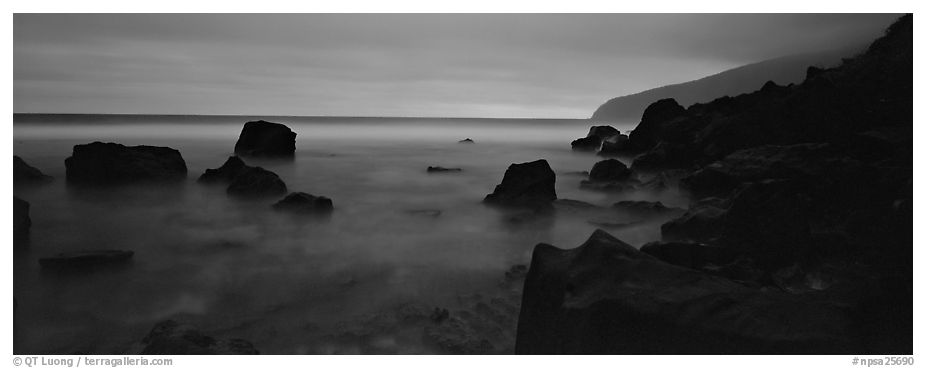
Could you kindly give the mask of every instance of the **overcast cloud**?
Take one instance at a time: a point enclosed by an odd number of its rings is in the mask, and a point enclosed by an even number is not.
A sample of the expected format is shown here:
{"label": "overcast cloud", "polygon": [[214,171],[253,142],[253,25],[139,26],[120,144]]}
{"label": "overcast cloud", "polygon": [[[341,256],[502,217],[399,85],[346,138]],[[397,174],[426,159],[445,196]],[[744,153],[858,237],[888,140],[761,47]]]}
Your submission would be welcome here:
{"label": "overcast cloud", "polygon": [[15,14],[14,19],[14,108],[16,112],[385,116],[436,116],[586,118],[606,99],[668,84],[693,80],[740,65],[791,54],[837,48],[873,40],[898,16],[889,14],[789,15],[645,15],[633,14],[507,15],[410,15],[318,14],[257,15],[97,14]]}

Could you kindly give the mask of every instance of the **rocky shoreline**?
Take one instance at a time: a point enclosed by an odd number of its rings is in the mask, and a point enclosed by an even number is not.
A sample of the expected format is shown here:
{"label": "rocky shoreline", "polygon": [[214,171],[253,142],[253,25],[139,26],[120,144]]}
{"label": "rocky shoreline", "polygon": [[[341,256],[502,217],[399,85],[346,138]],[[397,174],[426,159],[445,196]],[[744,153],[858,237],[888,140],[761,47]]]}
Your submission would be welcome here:
{"label": "rocky shoreline", "polygon": [[[649,223],[660,223],[660,240],[637,247],[598,229],[582,245],[568,250],[544,243],[535,245],[529,267],[513,265],[493,297],[468,296],[461,310],[407,303],[344,329],[329,338],[359,344],[365,352],[396,352],[374,346],[369,342],[392,330],[401,330],[441,352],[461,354],[912,354],[913,287],[912,236],[912,15],[902,17],[864,53],[832,69],[809,68],[803,84],[782,86],[769,82],[754,92],[685,107],[670,98],[654,102],[645,110],[638,126],[626,135],[607,125],[592,126],[586,136],[570,142],[573,151],[601,156],[585,175],[580,188],[599,193],[657,193],[676,190],[691,199],[686,209],[651,201],[619,201],[608,208],[556,195],[556,174],[545,159],[510,164],[499,184],[481,202],[506,214],[505,221],[515,224],[548,219],[558,212],[580,213],[593,225],[612,231]],[[232,155],[218,168],[204,170],[197,183],[225,187],[228,200],[266,202],[266,208],[307,220],[330,216],[336,209],[331,197],[291,191],[276,172],[244,162],[253,158],[294,159],[296,134],[287,126],[262,120],[245,123]],[[142,183],[163,184],[187,180],[187,165],[179,151],[171,148],[96,142],[76,146],[65,161],[67,186],[101,188]],[[189,324],[168,320],[156,325],[136,350],[143,354],[256,354],[260,348],[245,340],[212,338]],[[127,266],[135,252],[123,249],[89,249],[38,259],[42,269],[90,272],[99,268]],[[29,234],[43,229],[32,228],[29,202],[14,195],[14,250],[29,251]],[[42,185],[54,180],[14,155],[14,183],[21,187]],[[429,166],[425,172],[443,176],[466,175],[462,168]],[[443,210],[427,208],[399,211],[407,215],[438,218]]]}

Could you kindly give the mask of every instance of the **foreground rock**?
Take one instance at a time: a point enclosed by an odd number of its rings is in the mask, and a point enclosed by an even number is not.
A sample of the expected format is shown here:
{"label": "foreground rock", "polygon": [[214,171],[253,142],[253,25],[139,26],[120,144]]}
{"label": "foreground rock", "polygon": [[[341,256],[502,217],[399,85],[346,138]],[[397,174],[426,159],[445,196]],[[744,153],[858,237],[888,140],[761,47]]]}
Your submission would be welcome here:
{"label": "foreground rock", "polygon": [[301,214],[330,214],[333,210],[333,203],[331,199],[323,196],[316,196],[302,192],[295,192],[288,195],[283,199],[273,205],[273,209]]}
{"label": "foreground rock", "polygon": [[194,326],[180,323],[172,320],[167,320],[157,324],[142,341],[145,345],[140,354],[157,355],[252,355],[260,353],[250,342],[240,339],[234,339],[220,340],[206,335]]}
{"label": "foreground rock", "polygon": [[226,192],[230,195],[238,197],[266,197],[286,194],[288,190],[284,182],[274,173],[260,167],[247,166],[238,156],[232,156],[220,167],[216,169],[208,169],[199,177],[198,182],[206,184],[228,184]]}
{"label": "foreground rock", "polygon": [[528,207],[549,206],[552,201],[556,200],[555,184],[556,176],[545,159],[536,161],[510,165],[505,173],[501,184],[497,185],[494,192],[485,197],[484,202],[488,204],[508,206],[523,206]]}
{"label": "foreground rock", "polygon": [[288,127],[282,124],[260,120],[245,123],[234,149],[235,154],[244,156],[265,157],[290,158],[294,156],[296,134]]}
{"label": "foreground rock", "polygon": [[753,289],[723,278],[668,264],[640,251],[598,229],[582,246],[565,251],[543,243],[535,247],[525,286],[518,327],[516,352],[523,354],[843,354],[867,351],[866,340],[854,319],[856,311],[840,301],[831,300],[824,292],[794,295],[772,290]]}
{"label": "foreground rock", "polygon": [[63,253],[50,257],[39,258],[39,264],[45,269],[57,270],[80,269],[88,269],[123,264],[129,261],[135,253],[133,251],[117,250],[92,250],[90,251],[82,251]]}
{"label": "foreground rock", "polygon": [[167,147],[145,146],[126,146],[114,143],[93,142],[88,144],[74,146],[72,156],[65,159],[66,177],[69,184],[105,185],[150,182],[180,181],[186,178],[187,172],[187,167],[179,151]]}
{"label": "foreground rock", "polygon": [[14,244],[16,248],[24,247],[28,242],[30,233],[31,221],[29,214],[30,204],[26,201],[14,196],[13,199],[13,222]]}
{"label": "foreground rock", "polygon": [[14,186],[42,184],[53,181],[52,177],[44,174],[36,168],[29,165],[20,157],[13,155],[13,176]]}

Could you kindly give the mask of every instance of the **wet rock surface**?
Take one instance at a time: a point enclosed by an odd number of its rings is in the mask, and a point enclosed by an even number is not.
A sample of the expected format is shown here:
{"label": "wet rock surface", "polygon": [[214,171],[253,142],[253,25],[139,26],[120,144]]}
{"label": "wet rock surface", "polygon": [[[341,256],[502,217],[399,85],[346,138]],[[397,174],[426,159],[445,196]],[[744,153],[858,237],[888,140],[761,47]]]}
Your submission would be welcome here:
{"label": "wet rock surface", "polygon": [[282,124],[260,120],[258,121],[252,121],[245,124],[235,145],[234,150],[235,154],[245,156],[263,157],[272,158],[292,158],[294,155],[296,134],[288,127]]}
{"label": "wet rock surface", "polygon": [[207,335],[191,324],[182,323],[172,320],[167,320],[157,324],[142,341],[144,345],[139,354],[146,355],[250,355],[259,354],[258,350],[248,341],[241,339],[218,339]]}
{"label": "wet rock surface", "polygon": [[74,146],[72,155],[65,160],[67,182],[70,184],[101,185],[172,181],[180,181],[186,178],[187,167],[179,151],[166,147],[144,146],[125,146],[120,144],[95,142],[93,143]]}
{"label": "wet rock surface", "polygon": [[[853,319],[864,303],[850,296],[819,293],[793,294],[774,289],[748,287],[728,279],[669,264],[647,254],[599,230],[578,248],[564,250],[545,244],[536,245],[525,284],[519,322],[516,352],[523,354],[550,354],[563,353],[586,354],[795,354],[812,352],[835,354],[867,350],[866,338]],[[874,297],[880,293],[872,292],[867,296]]]}

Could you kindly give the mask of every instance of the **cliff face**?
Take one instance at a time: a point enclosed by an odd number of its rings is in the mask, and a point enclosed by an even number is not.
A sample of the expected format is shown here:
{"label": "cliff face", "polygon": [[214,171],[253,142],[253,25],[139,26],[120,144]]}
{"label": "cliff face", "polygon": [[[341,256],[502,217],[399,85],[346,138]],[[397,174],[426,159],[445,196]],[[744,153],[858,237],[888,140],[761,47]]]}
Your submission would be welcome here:
{"label": "cliff face", "polygon": [[833,50],[782,57],[746,65],[693,81],[660,87],[629,95],[614,98],[601,105],[593,114],[592,119],[609,121],[638,119],[648,104],[661,99],[673,98],[685,107],[695,103],[703,103],[722,96],[733,96],[754,90],[770,79],[778,84],[784,85],[802,82],[807,66],[831,67],[839,64],[843,59],[854,55],[863,50],[861,45]]}

